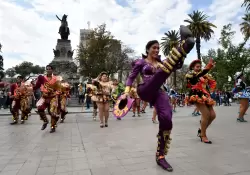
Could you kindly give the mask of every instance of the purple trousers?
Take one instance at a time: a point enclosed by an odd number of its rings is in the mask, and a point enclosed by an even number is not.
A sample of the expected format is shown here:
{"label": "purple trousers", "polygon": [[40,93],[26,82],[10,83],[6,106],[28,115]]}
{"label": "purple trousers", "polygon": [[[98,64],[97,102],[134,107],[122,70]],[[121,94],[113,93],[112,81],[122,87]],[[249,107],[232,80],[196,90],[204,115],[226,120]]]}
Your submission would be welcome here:
{"label": "purple trousers", "polygon": [[137,87],[137,92],[141,99],[141,100],[152,103],[154,106],[156,110],[158,116],[159,124],[159,132],[157,136],[158,138],[158,143],[157,152],[161,155],[166,155],[168,151],[170,140],[170,133],[172,129],[173,126],[172,121],[172,108],[170,104],[168,95],[162,90],[161,91],[161,87],[169,76],[170,75],[160,69],[148,80],[148,81],[141,84]]}

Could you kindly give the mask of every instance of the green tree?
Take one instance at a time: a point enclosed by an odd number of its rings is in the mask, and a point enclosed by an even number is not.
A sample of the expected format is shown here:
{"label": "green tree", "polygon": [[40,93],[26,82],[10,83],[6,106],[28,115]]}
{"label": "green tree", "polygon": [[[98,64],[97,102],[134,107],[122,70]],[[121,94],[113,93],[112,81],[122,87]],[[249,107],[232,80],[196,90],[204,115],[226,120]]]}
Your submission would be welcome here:
{"label": "green tree", "polygon": [[[164,55],[167,56],[172,48],[175,47],[177,47],[179,42],[180,42],[180,37],[179,32],[175,30],[171,30],[166,33],[164,33],[165,36],[161,39],[162,41],[160,45]],[[176,75],[177,77],[176,70],[173,75],[174,75],[174,82],[173,82],[175,89],[177,85],[177,80],[175,79],[177,79]]]}
{"label": "green tree", "polygon": [[250,65],[250,49],[244,47],[245,39],[242,43],[235,45],[237,44],[233,44],[232,40],[234,37],[235,33],[236,32],[231,29],[232,26],[233,25],[229,24],[224,26],[221,32],[221,36],[219,40],[219,44],[221,45],[221,49],[213,50],[214,49],[209,50],[208,54],[204,56],[203,55],[203,59],[208,60],[209,58],[213,58],[214,59],[216,63],[216,67],[212,70],[212,74],[215,78],[217,82],[217,85],[218,89],[223,90],[228,87],[232,87],[234,82],[228,82],[228,77],[229,75],[233,81],[234,77],[234,74],[239,71],[241,71],[246,72],[248,69]]}
{"label": "green tree", "polygon": [[250,13],[246,14],[242,17],[243,22],[240,24],[242,34],[245,36],[245,40],[248,40],[250,36]]}
{"label": "green tree", "polygon": [[[1,81],[3,77],[4,79],[4,74],[3,69],[4,71],[3,64],[3,56],[0,54],[0,81]],[[2,50],[1,52],[2,46],[0,42],[0,53],[2,52]]]}
{"label": "green tree", "polygon": [[186,85],[187,81],[186,83],[186,78],[185,76],[189,70],[189,66],[185,64],[184,64],[181,69],[180,69],[176,71],[177,77],[177,82],[179,82],[178,84],[178,88],[176,88],[180,91],[178,92],[185,93],[187,90]]}
{"label": "green tree", "polygon": [[45,69],[45,67],[42,67],[38,65],[34,65],[31,69],[31,73],[36,74],[40,74],[44,73]]}
{"label": "green tree", "polygon": [[193,34],[196,39],[196,44],[197,56],[201,61],[201,50],[200,52],[201,46],[201,39],[203,39],[206,41],[210,40],[211,37],[213,33],[214,33],[213,28],[216,28],[216,26],[210,22],[208,20],[208,16],[201,11],[196,10],[198,11],[193,11],[193,13],[189,14],[188,13],[189,19],[184,20],[184,22],[187,22],[189,27]]}
{"label": "green tree", "polygon": [[5,74],[9,76],[9,77],[13,77],[17,74],[16,73],[14,68],[8,68],[5,72]]}
{"label": "green tree", "polygon": [[244,0],[243,4],[241,6],[246,8],[247,13],[250,9],[250,0]]}
{"label": "green tree", "polygon": [[45,68],[43,67],[38,66],[40,65],[34,65],[34,64],[30,62],[25,61],[20,64],[13,67],[12,69],[14,69],[15,73],[18,74],[23,75],[21,76],[28,77],[26,76],[30,75],[30,73],[36,74],[40,74],[44,73]]}
{"label": "green tree", "polygon": [[102,24],[93,30],[89,35],[86,45],[82,44],[79,45],[77,51],[77,59],[80,64],[80,73],[87,77],[94,77],[98,76],[101,71],[105,71],[109,74],[113,74],[125,69],[129,66],[130,59],[128,54],[132,54],[134,51],[130,48],[126,46],[122,45],[121,41],[114,39],[114,37],[110,32],[106,30],[106,25]]}

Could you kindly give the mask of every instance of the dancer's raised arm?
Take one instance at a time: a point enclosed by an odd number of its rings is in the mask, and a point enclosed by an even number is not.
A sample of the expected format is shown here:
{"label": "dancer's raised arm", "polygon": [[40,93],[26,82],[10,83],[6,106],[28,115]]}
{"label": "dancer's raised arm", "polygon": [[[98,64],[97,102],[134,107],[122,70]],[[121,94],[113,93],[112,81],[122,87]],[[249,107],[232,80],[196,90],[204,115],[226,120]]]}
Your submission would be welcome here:
{"label": "dancer's raised arm", "polygon": [[189,79],[195,78],[199,78],[205,75],[214,67],[216,63],[214,62],[212,58],[211,58],[209,62],[205,67],[205,68],[198,72],[197,72],[192,69],[196,63],[197,63],[201,64],[201,60],[194,60],[190,65],[190,67],[191,71],[186,74],[186,78]]}
{"label": "dancer's raised arm", "polygon": [[141,59],[137,59],[139,60],[135,60],[132,64],[132,70],[128,77],[126,82],[125,93],[128,94],[129,94],[130,91],[133,83],[136,78],[141,71],[142,69],[143,64]]}

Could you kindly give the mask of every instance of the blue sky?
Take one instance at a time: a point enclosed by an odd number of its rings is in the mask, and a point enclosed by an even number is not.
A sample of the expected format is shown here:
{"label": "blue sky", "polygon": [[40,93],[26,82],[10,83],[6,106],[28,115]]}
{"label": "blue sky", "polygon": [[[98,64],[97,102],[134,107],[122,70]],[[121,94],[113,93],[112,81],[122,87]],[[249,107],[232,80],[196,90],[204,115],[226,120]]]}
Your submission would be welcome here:
{"label": "blue sky", "polygon": [[[235,43],[240,42],[242,38],[239,27],[244,10],[241,6],[243,0],[232,1],[220,0],[125,0],[116,0],[115,4],[113,0],[106,0],[104,1],[96,0],[10,0],[0,0],[0,6],[3,13],[2,23],[0,37],[3,46],[4,64],[5,69],[20,63],[24,60],[33,62],[35,64],[45,65],[52,61],[53,57],[53,48],[55,48],[57,39],[59,38],[58,31],[60,23],[54,15],[62,16],[64,13],[68,15],[68,21],[71,32],[70,38],[72,45],[72,49],[76,49],[79,42],[79,33],[80,29],[87,28],[87,21],[91,21],[91,29],[105,22],[108,28],[116,38],[121,40],[125,44],[133,48],[136,52],[135,56],[140,55],[144,50],[145,45],[148,40],[155,39],[160,40],[164,33],[173,29],[178,30],[179,25],[184,24],[183,20],[187,18],[187,14],[195,10],[202,10],[210,16],[209,20],[217,25],[214,36],[210,41],[206,43],[202,41],[202,54],[206,54],[208,49],[219,47],[217,42],[223,25],[233,22],[233,28],[236,32]],[[197,58],[195,48],[187,59],[186,64]]]}
{"label": "blue sky", "polygon": [[29,0],[10,0],[10,2],[12,2],[17,5],[25,8],[26,9],[34,8],[34,5],[33,7],[32,2],[31,4]]}

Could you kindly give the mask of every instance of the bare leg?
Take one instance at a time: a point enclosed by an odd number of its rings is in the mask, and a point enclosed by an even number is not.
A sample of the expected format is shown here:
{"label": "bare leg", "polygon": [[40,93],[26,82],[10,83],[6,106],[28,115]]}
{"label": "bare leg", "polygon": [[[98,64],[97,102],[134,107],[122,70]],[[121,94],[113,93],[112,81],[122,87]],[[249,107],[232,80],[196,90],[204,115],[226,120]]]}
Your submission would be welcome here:
{"label": "bare leg", "polygon": [[99,112],[100,123],[100,127],[103,128],[103,126],[104,120],[103,122],[104,116],[104,104],[101,102],[97,102],[97,104]]}
{"label": "bare leg", "polygon": [[204,104],[196,104],[197,107],[201,113],[202,114],[201,119],[201,126],[200,135],[199,135],[201,139],[201,141],[203,141],[205,143],[209,142],[208,137],[207,139],[206,131],[209,124],[210,115],[210,111],[208,107]]}
{"label": "bare leg", "polygon": [[96,121],[97,111],[97,107],[98,109],[96,102],[93,101],[93,109],[94,107],[93,112],[93,120]]}
{"label": "bare leg", "polygon": [[192,114],[193,116],[197,116],[198,108],[196,107],[193,112]]}
{"label": "bare leg", "polygon": [[141,111],[141,113],[145,113],[145,109],[146,109],[148,103],[145,101],[143,101],[143,105]]}
{"label": "bare leg", "polygon": [[208,126],[207,126],[208,128],[216,117],[216,114],[213,108],[213,106],[209,106],[211,107],[208,107],[210,112],[210,117],[208,122]]}
{"label": "bare leg", "polygon": [[136,105],[138,117],[140,117],[140,98],[136,98]]}
{"label": "bare leg", "polygon": [[134,102],[132,107],[133,115],[132,117],[135,117],[136,110],[137,104],[136,105],[136,100],[135,98],[135,102]]}
{"label": "bare leg", "polygon": [[108,127],[108,124],[109,112],[110,107],[109,102],[106,102],[102,105],[104,105],[104,109],[105,123],[105,127]]}
{"label": "bare leg", "polygon": [[176,112],[176,98],[174,96],[172,99],[173,112]]}
{"label": "bare leg", "polygon": [[158,124],[157,119],[156,121],[157,113],[155,107],[153,110],[153,114],[152,121],[154,124]]}
{"label": "bare leg", "polygon": [[247,110],[248,110],[249,104],[249,99],[247,98],[243,98],[241,99],[240,100],[240,109],[239,116],[237,120],[237,121],[242,122],[247,122],[244,118],[244,116]]}

